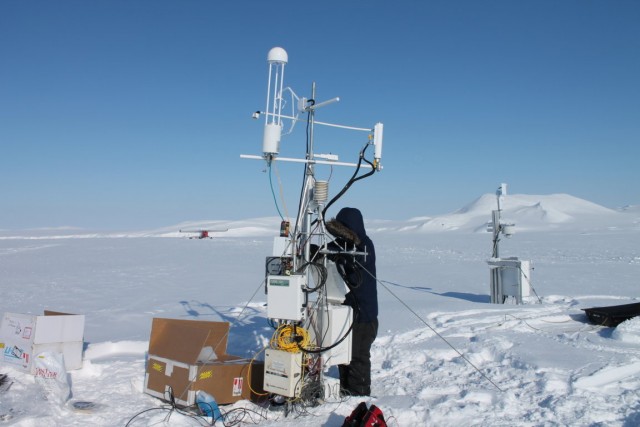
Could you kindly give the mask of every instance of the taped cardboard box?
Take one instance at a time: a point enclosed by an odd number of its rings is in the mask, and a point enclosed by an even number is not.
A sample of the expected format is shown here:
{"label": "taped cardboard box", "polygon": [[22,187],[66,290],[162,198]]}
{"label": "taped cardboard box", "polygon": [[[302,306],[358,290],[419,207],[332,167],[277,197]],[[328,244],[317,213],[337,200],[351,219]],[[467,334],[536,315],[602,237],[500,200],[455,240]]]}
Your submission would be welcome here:
{"label": "taped cardboard box", "polygon": [[33,358],[44,351],[52,351],[64,354],[65,369],[70,370],[82,368],[83,339],[84,333],[85,316],[81,315],[55,312],[46,310],[43,315],[37,315],[14,313],[4,313],[0,327],[0,348],[3,362],[25,372],[35,373]]}
{"label": "taped cardboard box", "polygon": [[229,322],[214,322],[159,318],[153,318],[144,386],[145,393],[167,401],[173,396],[177,404],[187,407],[194,404],[196,391],[202,390],[212,395],[219,404],[230,404],[242,399],[255,400],[263,393],[263,363],[232,355],[226,354],[229,329]]}

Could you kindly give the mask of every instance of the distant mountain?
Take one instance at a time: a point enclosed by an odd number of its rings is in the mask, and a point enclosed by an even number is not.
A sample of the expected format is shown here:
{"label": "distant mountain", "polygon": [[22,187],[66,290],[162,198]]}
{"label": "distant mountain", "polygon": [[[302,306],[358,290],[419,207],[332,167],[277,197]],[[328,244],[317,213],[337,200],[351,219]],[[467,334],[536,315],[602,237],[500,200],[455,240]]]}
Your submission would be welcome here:
{"label": "distant mountain", "polygon": [[[640,228],[638,215],[640,211],[636,206],[621,210],[613,210],[591,202],[567,194],[535,195],[514,194],[505,196],[501,203],[501,218],[503,223],[515,223],[517,232],[525,231],[576,228],[600,229],[607,228]],[[475,232],[486,232],[488,223],[492,218],[492,211],[498,210],[496,194],[485,194],[460,209],[449,214],[432,217],[418,217],[402,223],[375,223],[376,230],[383,231],[393,229],[397,231],[430,232],[458,231]]]}
{"label": "distant mountain", "polygon": [[[583,231],[606,230],[627,230],[640,231],[640,205],[628,206],[615,210],[566,194],[538,195],[513,194],[505,196],[502,202],[501,213],[502,223],[514,223],[516,232],[555,230],[574,230]],[[153,237],[184,238],[197,237],[200,230],[211,230],[210,237],[217,239],[248,237],[269,237],[278,235],[280,228],[280,217],[265,217],[240,220],[208,220],[185,222],[171,226],[148,230],[122,232],[87,230],[69,227],[23,230],[0,230],[0,240],[11,239],[25,239],[48,240],[78,238],[130,238]],[[495,194],[485,194],[458,210],[448,214],[430,217],[426,216],[396,221],[376,219],[367,220],[367,231],[372,232],[403,232],[424,233],[447,232],[487,232],[487,224],[491,221],[492,211],[497,209],[497,198]]]}

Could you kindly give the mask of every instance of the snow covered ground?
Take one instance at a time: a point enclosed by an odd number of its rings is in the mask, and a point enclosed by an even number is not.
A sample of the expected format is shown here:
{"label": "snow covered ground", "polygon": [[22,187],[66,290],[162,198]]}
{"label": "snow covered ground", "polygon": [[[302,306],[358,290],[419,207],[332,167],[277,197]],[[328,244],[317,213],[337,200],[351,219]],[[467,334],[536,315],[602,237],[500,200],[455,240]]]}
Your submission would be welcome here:
{"label": "snow covered ground", "polygon": [[[490,305],[488,260],[492,241],[485,225],[495,207],[495,196],[486,194],[453,214],[400,221],[371,220],[366,224],[377,249],[381,329],[373,348],[373,397],[364,400],[382,408],[390,426],[441,426],[464,425],[493,426],[640,426],[640,317],[610,329],[588,323],[583,308],[639,302],[640,266],[640,210],[637,206],[614,211],[568,195],[511,195],[505,199],[503,219],[516,223],[517,234],[501,241],[501,254],[532,261],[534,295],[523,304]],[[155,317],[228,321],[232,323],[228,352],[249,357],[261,350],[273,331],[265,322],[264,260],[279,229],[279,218],[264,218],[252,220],[186,223],[160,230],[114,233],[74,229],[0,230],[0,311],[39,314],[45,309],[86,314],[84,366],[69,373],[74,400],[96,402],[94,411],[80,412],[44,400],[33,377],[0,364],[0,373],[7,373],[13,382],[10,389],[0,394],[0,425],[31,426],[186,426],[205,425],[205,421],[160,409],[162,402],[142,392],[151,320]],[[323,405],[285,417],[283,411],[269,410],[246,401],[221,408],[225,411],[246,407],[240,425],[281,426],[338,426],[363,398],[342,399],[331,393]],[[212,240],[189,239],[177,231],[191,227],[230,228]]]}

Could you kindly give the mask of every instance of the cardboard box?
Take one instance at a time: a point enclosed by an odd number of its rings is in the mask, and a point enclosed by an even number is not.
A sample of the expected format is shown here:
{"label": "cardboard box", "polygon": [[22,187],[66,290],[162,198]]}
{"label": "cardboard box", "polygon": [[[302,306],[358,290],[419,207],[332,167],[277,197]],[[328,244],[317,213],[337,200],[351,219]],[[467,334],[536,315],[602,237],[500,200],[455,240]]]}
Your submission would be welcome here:
{"label": "cardboard box", "polygon": [[171,393],[177,404],[187,407],[194,404],[196,391],[202,390],[212,395],[218,404],[229,404],[243,399],[256,400],[263,391],[263,363],[240,357],[226,354],[229,323],[159,318],[153,318],[145,378],[144,392],[169,402]]}
{"label": "cardboard box", "polygon": [[82,369],[83,338],[84,334],[85,315],[68,314],[50,311],[45,311],[43,315],[36,315],[13,313],[4,313],[0,327],[0,351],[2,351],[2,361],[20,370],[34,374],[33,358],[44,351],[55,351],[63,354],[66,370]]}

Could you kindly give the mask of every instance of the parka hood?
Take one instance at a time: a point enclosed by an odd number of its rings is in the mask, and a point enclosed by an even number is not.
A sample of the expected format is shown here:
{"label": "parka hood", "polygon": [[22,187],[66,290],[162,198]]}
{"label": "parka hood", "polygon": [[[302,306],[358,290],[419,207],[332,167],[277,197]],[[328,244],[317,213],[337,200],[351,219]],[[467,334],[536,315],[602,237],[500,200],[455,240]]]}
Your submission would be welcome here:
{"label": "parka hood", "polygon": [[[367,238],[362,214],[359,210],[355,208],[345,207],[339,211],[335,219],[342,224],[352,231],[356,234],[360,242],[364,242]],[[360,244],[357,241],[356,244]]]}

